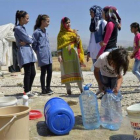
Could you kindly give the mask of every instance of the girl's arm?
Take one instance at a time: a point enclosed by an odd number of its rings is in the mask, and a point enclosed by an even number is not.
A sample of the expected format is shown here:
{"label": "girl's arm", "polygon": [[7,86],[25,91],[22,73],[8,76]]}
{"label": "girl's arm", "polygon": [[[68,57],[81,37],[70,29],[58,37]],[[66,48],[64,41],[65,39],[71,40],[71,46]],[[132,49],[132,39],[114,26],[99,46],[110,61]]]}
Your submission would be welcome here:
{"label": "girl's arm", "polygon": [[37,32],[34,32],[32,36],[33,38],[32,48],[33,48],[36,53],[37,47],[38,39],[38,35]]}
{"label": "girl's arm", "polygon": [[115,26],[113,22],[110,22],[107,24],[105,36],[104,39],[104,41],[102,42],[100,42],[101,48],[98,54],[98,57],[103,53],[110,38],[113,31],[114,27]]}
{"label": "girl's arm", "polygon": [[28,36],[23,28],[17,28],[16,27],[15,32],[19,37],[22,43],[23,42],[24,42],[28,44],[32,44],[33,42],[33,40]]}
{"label": "girl's arm", "polygon": [[120,74],[117,78],[117,85],[113,90],[113,92],[117,95],[119,91],[123,80],[123,76],[121,75]]}
{"label": "girl's arm", "polygon": [[140,48],[140,39],[138,39],[138,47],[135,49],[134,50],[132,55],[135,56],[135,55]]}
{"label": "girl's arm", "polygon": [[100,70],[100,68],[94,67],[94,74],[95,78],[97,81],[100,91],[103,91],[103,85],[100,79],[100,74],[99,76]]}

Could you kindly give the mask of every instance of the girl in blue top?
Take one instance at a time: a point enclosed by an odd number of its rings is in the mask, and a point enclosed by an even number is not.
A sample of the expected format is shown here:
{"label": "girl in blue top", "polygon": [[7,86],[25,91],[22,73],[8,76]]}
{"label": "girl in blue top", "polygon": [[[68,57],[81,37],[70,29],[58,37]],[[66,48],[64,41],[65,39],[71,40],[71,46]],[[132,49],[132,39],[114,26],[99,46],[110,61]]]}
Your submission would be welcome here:
{"label": "girl in blue top", "polygon": [[[34,57],[33,51],[31,47],[31,45],[33,42],[33,41],[28,35],[24,26],[23,25],[28,23],[29,21],[29,16],[27,12],[25,11],[17,11],[15,20],[16,20],[15,24],[14,33],[16,40],[16,45],[18,46],[18,50],[17,54],[18,58],[18,63],[21,69],[23,66],[24,70],[24,91],[27,95],[31,95],[31,90],[32,84],[34,80],[34,78],[36,74],[34,64],[35,61],[36,63],[35,55]],[[17,24],[18,21],[18,26]]]}
{"label": "girl in blue top", "polygon": [[[50,88],[51,79],[52,77],[52,57],[50,47],[48,36],[48,32],[47,34],[45,27],[48,27],[50,22],[50,19],[48,15],[38,15],[37,20],[36,18],[36,23],[34,27],[33,40],[34,40],[32,46],[35,51],[37,55],[38,61],[38,65],[41,69],[40,81],[41,81],[42,94],[52,94],[53,92]],[[47,70],[46,85],[45,87],[45,78],[46,72]]]}

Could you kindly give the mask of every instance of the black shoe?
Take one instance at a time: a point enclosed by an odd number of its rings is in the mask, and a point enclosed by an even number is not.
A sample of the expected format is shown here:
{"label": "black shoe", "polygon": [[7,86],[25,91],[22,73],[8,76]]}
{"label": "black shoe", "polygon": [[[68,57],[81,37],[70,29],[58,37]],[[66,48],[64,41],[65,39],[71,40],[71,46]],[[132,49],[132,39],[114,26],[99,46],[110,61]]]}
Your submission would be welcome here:
{"label": "black shoe", "polygon": [[41,94],[45,95],[46,93],[47,95],[46,91],[47,90],[42,90]]}
{"label": "black shoe", "polygon": [[49,88],[45,88],[47,89],[45,90],[47,94],[51,95],[51,94],[55,93]]}

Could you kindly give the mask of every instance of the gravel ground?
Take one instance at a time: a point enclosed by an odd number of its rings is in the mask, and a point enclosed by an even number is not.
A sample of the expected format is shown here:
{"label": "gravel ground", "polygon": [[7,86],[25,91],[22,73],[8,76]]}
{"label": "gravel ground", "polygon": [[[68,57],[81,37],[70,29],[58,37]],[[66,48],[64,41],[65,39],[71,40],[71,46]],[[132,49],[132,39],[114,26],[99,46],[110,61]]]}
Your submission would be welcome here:
{"label": "gravel ground", "polygon": [[[40,119],[32,121],[30,121],[30,140],[44,140],[48,137],[53,140],[68,140],[72,139],[77,140],[77,139],[84,140],[101,140],[99,139],[106,140],[129,140],[133,139],[131,125],[130,127],[129,121],[127,115],[126,108],[131,105],[136,103],[140,103],[140,92],[136,92],[135,90],[135,86],[139,86],[139,84],[137,78],[130,72],[127,73],[124,77],[123,83],[122,86],[121,91],[123,95],[122,106],[124,120],[122,126],[119,131],[112,132],[112,131],[101,129],[101,131],[97,130],[88,131],[84,130],[83,126],[82,125],[81,115],[79,107],[78,99],[80,92],[76,84],[72,84],[72,94],[71,96],[67,96],[65,87],[60,83],[60,72],[53,72],[52,82],[51,85],[51,89],[55,92],[53,95],[49,96],[39,96],[32,98],[30,98],[29,102],[29,106],[33,109],[37,109],[41,111],[43,113],[44,106],[48,99],[52,98],[53,97],[60,97],[67,101],[67,102],[71,102],[71,106],[75,114],[76,123],[74,128],[69,135],[57,137],[49,133],[43,133],[44,129],[46,129],[44,123],[44,117]],[[22,103],[22,99],[23,87],[22,89],[23,83],[22,85],[23,77],[23,73],[5,73],[4,77],[0,77],[0,95],[4,94],[6,96],[16,96],[18,99],[18,104],[21,105]],[[84,80],[84,85],[88,83],[92,83],[92,87],[91,89],[94,93],[97,89],[97,83],[94,77],[92,72],[83,72]],[[38,71],[33,85],[32,91],[36,92],[36,93],[40,94],[41,90],[40,85],[40,71]],[[40,126],[43,127],[41,133],[39,131]],[[100,100],[98,100],[99,104],[100,106]],[[92,138],[90,138],[94,136],[96,137]]]}

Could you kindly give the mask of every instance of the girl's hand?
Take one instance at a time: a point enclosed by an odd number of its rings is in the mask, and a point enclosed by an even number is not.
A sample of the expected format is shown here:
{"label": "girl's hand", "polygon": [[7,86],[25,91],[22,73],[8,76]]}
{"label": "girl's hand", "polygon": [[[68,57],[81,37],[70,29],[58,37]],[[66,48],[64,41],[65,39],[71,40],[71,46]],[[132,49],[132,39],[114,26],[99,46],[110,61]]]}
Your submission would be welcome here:
{"label": "girl's hand", "polygon": [[107,46],[106,45],[106,43],[105,43],[102,41],[99,43],[101,47]]}
{"label": "girl's hand", "polygon": [[134,54],[133,53],[130,57],[132,60],[134,58]]}
{"label": "girl's hand", "polygon": [[60,54],[58,57],[58,60],[60,63],[63,62],[62,57]]}
{"label": "girl's hand", "polygon": [[21,41],[20,44],[21,46],[25,46],[26,44],[26,43]]}
{"label": "girl's hand", "polygon": [[120,88],[116,87],[113,89],[114,94],[117,95],[118,95],[119,89]]}
{"label": "girl's hand", "polygon": [[68,49],[69,55],[71,55],[71,46],[69,44]]}

